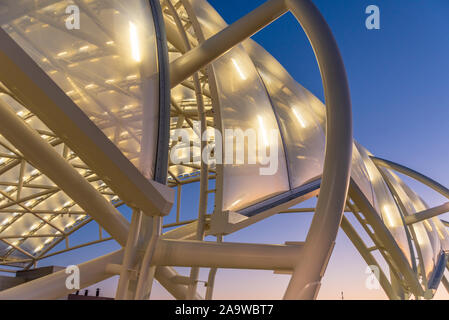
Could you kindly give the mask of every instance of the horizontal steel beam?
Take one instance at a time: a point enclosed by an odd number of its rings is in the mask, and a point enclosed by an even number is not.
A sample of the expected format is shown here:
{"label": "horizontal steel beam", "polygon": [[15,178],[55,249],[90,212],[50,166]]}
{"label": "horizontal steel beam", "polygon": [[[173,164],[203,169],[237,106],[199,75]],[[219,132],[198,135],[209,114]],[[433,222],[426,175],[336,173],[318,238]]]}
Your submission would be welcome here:
{"label": "horizontal steel beam", "polygon": [[[279,212],[279,214],[299,213],[314,213],[316,209],[317,208],[293,208],[285,210]],[[345,208],[345,212],[352,212],[349,208]]]}
{"label": "horizontal steel beam", "polygon": [[445,203],[445,204],[425,210],[415,213],[415,214],[404,217],[406,224],[410,225],[421,221],[427,220],[445,213],[449,212],[449,202]]}
{"label": "horizontal steel beam", "polygon": [[194,267],[220,268],[243,269],[276,270],[292,270],[301,256],[301,245],[277,245],[257,244],[235,243],[226,243],[191,241],[187,241],[159,239],[153,259],[153,264],[163,266]]}

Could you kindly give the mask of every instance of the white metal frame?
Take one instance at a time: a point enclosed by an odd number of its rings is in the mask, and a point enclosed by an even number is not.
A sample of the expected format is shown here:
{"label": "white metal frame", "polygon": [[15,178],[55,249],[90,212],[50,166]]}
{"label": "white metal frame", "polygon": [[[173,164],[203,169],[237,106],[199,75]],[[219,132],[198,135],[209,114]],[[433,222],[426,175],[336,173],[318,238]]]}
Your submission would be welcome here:
{"label": "white metal frame", "polygon": [[[233,213],[220,211],[223,171],[221,167],[212,168],[203,162],[200,166],[189,165],[196,171],[189,177],[177,176],[159,160],[160,177],[153,181],[146,180],[117,149],[4,31],[0,30],[0,67],[7,72],[0,74],[0,80],[9,90],[3,90],[45,123],[53,131],[42,133],[32,128],[5,103],[0,100],[0,132],[21,154],[12,156],[8,167],[0,167],[0,173],[28,161],[56,184],[57,188],[49,189],[48,193],[63,191],[83,209],[82,215],[91,216],[68,232],[60,231],[59,242],[94,219],[100,226],[100,240],[50,253],[55,244],[36,256],[23,252],[28,258],[22,261],[0,260],[0,265],[26,263],[28,269],[38,260],[85,246],[114,239],[123,249],[80,265],[82,286],[87,286],[115,275],[120,275],[116,299],[144,299],[149,298],[154,278],[159,281],[177,299],[200,299],[197,290],[199,268],[210,268],[205,299],[212,299],[215,277],[218,268],[270,270],[292,274],[284,299],[316,299],[340,226],[369,265],[379,265],[371,252],[379,249],[392,270],[390,282],[382,270],[380,283],[390,299],[404,298],[403,292],[412,293],[417,297],[425,296],[417,275],[407,262],[402,252],[370,203],[350,177],[353,144],[350,94],[343,62],[331,30],[311,0],[269,0],[258,8],[210,38],[205,38],[188,0],[175,1],[169,0],[158,1],[150,0],[158,31],[158,51],[161,65],[161,123],[167,120],[167,113],[183,119],[181,126],[193,127],[193,120],[200,121],[202,133],[209,125],[220,129],[220,117],[209,112],[220,108],[214,86],[215,76],[210,64],[229,50],[288,12],[294,15],[305,31],[315,53],[322,77],[327,109],[326,143],[324,169],[319,185],[289,201],[251,217],[245,217],[237,224],[210,229],[216,218]],[[309,209],[289,209],[295,204],[317,195],[318,200],[311,226],[305,242],[274,245],[231,243],[223,242],[223,236],[251,225],[274,214],[301,212]],[[0,299],[54,299],[71,292],[65,286],[65,273],[61,271],[37,280],[0,292]],[[92,186],[89,175],[84,176],[53,148],[54,141],[43,139],[44,134],[60,140],[86,163],[86,168],[95,173],[96,180],[102,179],[111,190],[99,190]],[[197,220],[183,221],[181,215],[182,185],[199,182],[199,207]],[[196,112],[189,113],[172,100],[168,111],[168,89],[181,85],[195,92]],[[376,232],[372,237],[377,248],[368,248],[344,215],[345,208],[351,211],[366,230],[372,225]],[[447,212],[446,204],[409,217],[409,224]],[[177,190],[176,223],[163,225],[163,216],[169,213],[175,197],[174,186]],[[116,208],[124,203],[134,209],[130,224]],[[215,196],[215,211],[210,215],[206,213],[208,197],[212,192]],[[427,179],[423,179],[438,191],[449,197],[449,190]],[[175,266],[192,268],[189,277],[181,276],[174,270]],[[174,50],[182,55],[168,65],[167,50]],[[398,166],[374,158],[375,163],[401,171]],[[103,197],[106,192],[119,197],[119,201],[112,203]],[[205,235],[216,235],[217,242],[204,242]],[[159,148],[169,136],[166,131],[159,141]],[[112,237],[103,239],[101,231],[103,227]],[[22,174],[16,187],[20,189],[25,182]],[[209,182],[215,179],[215,189],[209,191]],[[29,208],[24,208],[25,212],[40,215]],[[8,243],[8,238],[0,236],[0,241]],[[193,34],[185,31],[193,25]],[[169,177],[165,186],[165,170]],[[443,284],[448,288],[448,282],[444,277]],[[161,129],[168,131],[167,122]],[[23,251],[18,245],[15,250]]]}

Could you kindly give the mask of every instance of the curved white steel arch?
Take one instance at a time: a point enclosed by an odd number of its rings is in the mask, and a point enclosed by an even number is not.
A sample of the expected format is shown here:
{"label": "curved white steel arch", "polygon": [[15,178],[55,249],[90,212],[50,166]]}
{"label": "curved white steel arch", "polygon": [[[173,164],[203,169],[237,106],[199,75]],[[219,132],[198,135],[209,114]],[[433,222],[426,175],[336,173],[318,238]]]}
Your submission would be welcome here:
{"label": "curved white steel arch", "polygon": [[[344,68],[334,40],[327,25],[311,2],[307,0],[272,0],[216,35],[206,40],[201,38],[198,24],[193,33],[186,20],[195,25],[195,13],[188,8],[191,1],[183,0],[174,7],[170,2],[162,4],[161,9],[152,1],[153,15],[156,19],[156,28],[160,30],[158,51],[164,53],[163,19],[167,32],[169,52],[181,55],[171,65],[171,86],[181,84],[172,91],[172,118],[177,117],[178,125],[193,127],[193,121],[200,121],[203,130],[209,126],[217,126],[208,103],[218,100],[210,86],[214,77],[212,73],[200,69],[218,58],[227,51],[290,9],[305,29],[315,51],[322,75],[326,98],[328,119],[326,157],[322,181],[318,184],[320,195],[313,223],[306,241],[300,248],[292,247],[285,251],[285,259],[279,260],[284,264],[296,256],[299,263],[293,270],[293,276],[285,298],[311,299],[316,297],[320,281],[330,255],[345,204],[351,161],[352,137],[349,94]],[[150,217],[142,216],[143,207],[128,200],[124,201],[137,209],[130,229],[139,231],[126,231],[128,238],[120,237],[121,245],[127,243],[124,261],[110,263],[96,262],[105,264],[93,279],[101,279],[111,272],[121,275],[121,285],[116,298],[144,298],[148,296],[153,273],[177,298],[200,298],[196,293],[197,267],[212,267],[208,282],[212,282],[218,267],[267,268],[277,269],[286,265],[270,265],[268,255],[263,255],[257,260],[242,260],[240,264],[232,264],[238,252],[246,252],[247,257],[256,247],[243,247],[239,244],[220,243],[223,237],[218,233],[218,244],[189,243],[183,240],[190,239],[201,240],[208,233],[211,221],[205,210],[205,201],[210,193],[217,195],[220,185],[209,191],[206,182],[219,176],[214,167],[207,168],[202,165],[189,164],[182,168],[169,165],[168,185],[178,187],[178,199],[181,199],[181,186],[189,183],[200,182],[200,193],[202,206],[199,210],[199,218],[193,221],[181,222],[179,203],[176,222],[164,226],[178,228],[159,237],[158,224],[162,218],[154,218],[155,230],[151,232]],[[393,255],[390,262],[396,273],[404,272],[406,279],[406,290],[410,290],[417,296],[423,295],[417,276],[405,262],[398,245],[374,210],[368,210],[372,216],[371,220],[378,224],[378,234],[388,245],[388,254]],[[196,250],[211,250],[215,253],[230,252],[225,264],[218,256],[215,261],[202,260],[196,264],[190,260],[184,264],[193,266],[190,277],[181,277],[168,268],[153,269],[153,264],[159,263],[161,247],[165,249],[169,263],[175,265],[182,264],[181,248],[192,248],[193,258]],[[231,232],[250,225],[282,210],[288,209],[289,205],[317,194],[318,188],[313,188],[304,193],[291,193],[283,205],[261,208],[262,212],[250,217],[235,215],[241,222],[230,228]],[[344,218],[342,228],[349,234],[366,261],[374,262],[370,253],[370,248],[365,248]],[[188,90],[195,103],[194,109],[189,109],[179,104],[174,97],[181,90]],[[19,294],[25,296],[28,289],[32,287],[39,292],[39,285],[34,283],[2,292],[0,297],[13,297]],[[381,282],[388,296],[395,300],[399,295],[383,276]],[[257,247],[267,254],[271,250],[279,254],[275,247]],[[148,247],[146,259],[135,249]],[[39,280],[40,285],[51,283],[50,278]],[[194,175],[184,179],[181,169]],[[171,237],[179,240],[165,243],[162,239]],[[212,286],[208,286],[207,298],[212,298]],[[138,286],[137,295],[127,288]],[[158,62],[164,67],[168,67],[166,59]],[[15,89],[16,95],[27,96],[22,91]],[[143,258],[145,262],[138,272],[138,264]],[[356,212],[360,209],[357,204],[351,208]],[[168,85],[168,81],[165,77],[160,83]],[[157,190],[167,190],[154,184]],[[190,75],[194,75],[194,82],[188,79]],[[7,59],[3,59],[4,66],[8,66]],[[160,88],[160,96],[167,92]],[[319,255],[314,251],[320,245]],[[144,210],[147,215],[151,204]],[[25,105],[29,102],[17,99]],[[136,273],[141,276],[134,281]],[[179,19],[179,14],[183,15],[183,20]],[[163,176],[166,170],[160,169]],[[162,110],[164,104],[161,98]]]}

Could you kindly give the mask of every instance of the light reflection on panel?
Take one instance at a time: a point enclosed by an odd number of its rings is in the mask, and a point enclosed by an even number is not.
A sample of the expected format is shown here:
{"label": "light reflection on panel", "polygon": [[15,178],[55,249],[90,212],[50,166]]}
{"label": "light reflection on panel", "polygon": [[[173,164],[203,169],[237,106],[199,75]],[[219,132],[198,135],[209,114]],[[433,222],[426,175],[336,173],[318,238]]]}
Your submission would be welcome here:
{"label": "light reflection on panel", "polygon": [[[424,225],[431,241],[432,246],[434,251],[434,259],[436,264],[439,254],[441,250],[447,250],[448,248],[449,237],[447,232],[438,217],[434,217],[434,218],[424,221]],[[412,201],[417,211],[422,211],[427,209],[430,207],[410,188],[404,184],[403,188]]]}
{"label": "light reflection on panel", "polygon": [[[428,280],[435,266],[434,256],[435,257],[433,248],[424,222],[419,222],[410,226],[412,234],[414,237],[415,246],[418,252],[418,257],[420,260],[421,265],[424,271],[423,273]],[[416,206],[416,202],[409,195],[407,191],[411,191],[397,175],[390,170],[382,169],[387,178],[396,192],[400,202],[404,205],[405,210],[404,214],[408,216],[420,211],[420,209]]]}
{"label": "light reflection on panel", "polygon": [[[274,108],[279,120],[281,130],[283,134],[289,166],[289,176],[292,188],[296,188],[321,175],[323,169],[325,142],[325,136],[323,127],[319,120],[313,112],[304,88],[294,81],[280,64],[260,46],[251,40],[245,41],[245,49],[249,54],[256,66],[270,96]],[[325,106],[323,104],[320,109],[325,110]]]}
{"label": "light reflection on panel", "polygon": [[371,155],[367,150],[357,143],[355,143],[363,161],[371,182],[374,193],[374,207],[381,217],[385,225],[389,230],[411,265],[411,253],[403,221],[399,210],[394,199],[377,167],[369,157]]}
{"label": "light reflection on panel", "polygon": [[447,229],[442,222],[438,217],[434,217],[433,219],[432,217],[432,222],[434,223],[436,230],[442,245],[442,249],[446,251],[449,251],[449,234],[447,230]]}
{"label": "light reflection on panel", "polygon": [[[240,129],[244,132],[248,129],[255,129],[259,136],[265,144],[269,144],[272,130],[277,131],[275,138],[279,147],[278,156],[273,161],[277,161],[277,172],[273,175],[260,175],[260,169],[268,165],[254,164],[224,164],[223,169],[223,210],[231,210],[235,211],[265,199],[269,197],[289,190],[289,185],[284,152],[277,122],[271,104],[259,75],[250,58],[241,45],[239,45],[215,61],[212,65],[215,74],[220,108],[220,115],[223,129]],[[219,31],[226,26],[225,22],[207,2],[202,0],[192,0],[191,4],[206,37],[207,38]],[[245,150],[252,146],[245,138]],[[254,146],[258,152],[258,147]]]}
{"label": "light reflection on panel", "polygon": [[66,20],[70,15],[66,13],[66,9],[73,1],[44,1],[22,0],[6,2],[6,14],[0,14],[0,25],[36,62],[52,79],[85,113],[142,173],[149,179],[153,176],[158,125],[158,92],[159,83],[155,34],[149,1],[143,0],[112,1],[106,0],[83,0],[79,2],[80,16],[80,29],[69,30],[66,25]]}

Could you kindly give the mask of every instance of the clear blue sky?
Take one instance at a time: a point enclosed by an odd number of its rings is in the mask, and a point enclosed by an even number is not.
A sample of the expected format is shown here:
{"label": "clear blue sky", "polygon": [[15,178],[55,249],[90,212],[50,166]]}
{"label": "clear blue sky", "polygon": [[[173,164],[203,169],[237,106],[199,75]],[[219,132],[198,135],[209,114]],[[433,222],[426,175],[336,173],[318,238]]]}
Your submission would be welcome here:
{"label": "clear blue sky", "polygon": [[[449,187],[449,152],[446,141],[449,136],[449,18],[449,0],[314,0],[328,22],[338,43],[347,69],[353,105],[354,133],[356,139],[376,155],[402,163],[432,177]],[[297,81],[323,100],[321,80],[312,50],[303,32],[292,15],[287,14],[264,30],[253,37],[285,67]],[[383,298],[383,293],[363,291],[365,265],[345,236],[340,233],[337,240],[337,245],[324,281],[321,298],[340,298],[340,290],[345,291],[346,298]],[[238,298],[247,294],[253,298],[280,298],[288,280],[286,276],[275,276],[270,272],[220,271],[217,280],[217,288],[223,288],[216,298]],[[228,241],[281,243],[287,240],[299,240],[298,235],[305,235],[306,228],[290,226],[307,225],[311,217],[275,217],[245,231],[229,237]],[[264,2],[263,0],[210,0],[211,4],[219,11],[227,22],[231,23]],[[49,259],[45,264],[61,264],[78,263],[97,256],[98,251],[106,252],[118,246],[112,243],[81,250],[75,254]],[[370,30],[365,29],[365,8],[371,4],[379,5],[381,16],[381,30]],[[412,182],[412,186],[431,204],[440,204],[442,199],[426,188]],[[183,211],[195,216],[197,208],[194,200],[183,204]],[[166,297],[161,290],[155,289],[155,297]],[[207,275],[203,273],[201,278],[205,279]],[[87,235],[88,229],[81,233]],[[96,232],[94,227],[89,232]]]}

